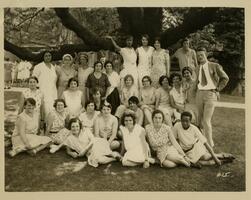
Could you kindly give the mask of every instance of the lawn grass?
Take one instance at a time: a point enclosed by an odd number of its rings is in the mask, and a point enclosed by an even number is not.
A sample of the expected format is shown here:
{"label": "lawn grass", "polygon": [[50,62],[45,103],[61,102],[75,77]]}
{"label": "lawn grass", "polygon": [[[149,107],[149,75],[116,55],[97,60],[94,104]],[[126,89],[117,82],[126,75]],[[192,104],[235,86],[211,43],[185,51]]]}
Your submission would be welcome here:
{"label": "lawn grass", "polygon": [[245,97],[239,96],[235,96],[227,94],[220,94],[220,101],[224,102],[239,103],[245,103]]}
{"label": "lawn grass", "polygon": [[[70,172],[66,173],[61,176],[56,176],[55,169],[64,162],[77,162],[86,160],[84,159],[74,159],[68,156],[63,149],[55,154],[49,154],[47,150],[39,153],[36,157],[32,157],[24,153],[20,154],[13,158],[7,157],[7,152],[10,148],[6,148],[5,161],[5,191],[11,192],[14,191],[90,191],[245,191],[245,134],[245,111],[242,109],[216,108],[213,118],[213,133],[215,144],[215,151],[219,152],[223,151],[233,153],[237,158],[233,163],[224,165],[220,167],[210,166],[205,166],[201,169],[186,168],[182,166],[172,169],[164,169],[157,165],[153,165],[147,169],[140,167],[132,167],[134,168],[123,167],[117,162],[112,163],[108,173],[107,170],[109,165],[105,165],[94,168],[88,165],[78,172]],[[217,174],[231,172],[228,177],[217,177]]]}

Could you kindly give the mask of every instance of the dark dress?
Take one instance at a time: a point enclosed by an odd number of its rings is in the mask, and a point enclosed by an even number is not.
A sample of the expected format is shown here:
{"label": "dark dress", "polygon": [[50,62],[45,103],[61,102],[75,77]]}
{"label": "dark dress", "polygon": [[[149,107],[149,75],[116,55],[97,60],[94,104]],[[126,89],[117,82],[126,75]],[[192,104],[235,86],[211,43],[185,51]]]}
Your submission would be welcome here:
{"label": "dark dress", "polygon": [[92,90],[97,87],[100,88],[101,92],[101,97],[104,97],[106,93],[108,87],[112,86],[111,85],[106,74],[102,73],[101,77],[98,80],[94,75],[94,73],[92,73],[88,76],[86,84],[87,89],[88,87],[89,89],[89,96],[92,96]]}

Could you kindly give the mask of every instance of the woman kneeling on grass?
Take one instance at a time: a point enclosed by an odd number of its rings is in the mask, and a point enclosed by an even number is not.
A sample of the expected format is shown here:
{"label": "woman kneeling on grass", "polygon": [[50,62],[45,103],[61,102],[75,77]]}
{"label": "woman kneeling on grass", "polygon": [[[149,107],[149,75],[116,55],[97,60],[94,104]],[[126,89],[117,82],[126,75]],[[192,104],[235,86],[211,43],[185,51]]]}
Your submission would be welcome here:
{"label": "woman kneeling on grass", "polygon": [[181,115],[181,122],[178,122],[174,125],[173,130],[174,135],[178,141],[181,147],[186,154],[186,155],[190,160],[192,168],[193,167],[201,168],[201,165],[213,165],[215,164],[220,165],[224,163],[232,162],[235,159],[233,155],[224,153],[219,154],[215,154],[213,150],[209,144],[208,143],[206,139],[195,125],[191,124],[192,116],[192,114],[188,112],[183,112]]}
{"label": "woman kneeling on grass", "polygon": [[69,123],[69,129],[68,134],[64,140],[59,144],[61,145],[51,145],[50,153],[54,153],[59,150],[62,146],[66,146],[67,151],[67,155],[68,154],[74,158],[86,156],[88,157],[88,164],[94,167],[98,167],[99,164],[105,164],[117,160],[115,159],[120,159],[120,157],[119,153],[111,151],[108,141],[104,139],[100,138],[95,138],[91,132],[89,128],[82,129],[82,125],[80,120],[77,118],[72,118]]}
{"label": "woman kneeling on grass", "polygon": [[160,160],[160,165],[164,167],[170,168],[174,167],[178,164],[180,164],[184,165],[188,167],[190,166],[190,162],[188,158],[183,151],[173,135],[171,129],[168,125],[164,124],[164,116],[163,112],[159,110],[154,110],[152,116],[153,124],[150,124],[146,126],[146,132],[149,143],[153,150],[156,151],[158,159]]}
{"label": "woman kneeling on grass", "polygon": [[120,129],[123,141],[122,145],[121,154],[125,156],[122,159],[122,165],[125,166],[134,166],[143,164],[143,168],[147,168],[150,166],[150,162],[154,164],[154,159],[150,158],[150,149],[147,142],[146,141],[145,136],[145,132],[144,128],[137,124],[136,123],[136,119],[135,115],[131,112],[123,114]]}
{"label": "woman kneeling on grass", "polygon": [[26,151],[30,154],[33,155],[47,147],[51,140],[49,137],[45,136],[41,136],[37,135],[39,132],[39,113],[34,111],[36,105],[36,101],[32,98],[27,98],[24,102],[24,111],[20,114],[18,116],[16,123],[15,129],[12,136],[12,150],[8,154],[12,157],[21,152]]}

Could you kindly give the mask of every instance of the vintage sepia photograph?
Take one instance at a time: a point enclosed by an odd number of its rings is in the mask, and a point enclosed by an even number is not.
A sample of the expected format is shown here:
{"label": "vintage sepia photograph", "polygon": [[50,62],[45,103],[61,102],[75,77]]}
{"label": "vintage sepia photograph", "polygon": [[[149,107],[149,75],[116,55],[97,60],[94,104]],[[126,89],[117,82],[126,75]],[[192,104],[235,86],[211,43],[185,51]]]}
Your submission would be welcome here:
{"label": "vintage sepia photograph", "polygon": [[4,51],[4,115],[2,119],[4,126],[4,192],[115,192],[119,191],[156,192],[246,192],[246,150],[245,111],[245,7],[162,7],[3,7]]}

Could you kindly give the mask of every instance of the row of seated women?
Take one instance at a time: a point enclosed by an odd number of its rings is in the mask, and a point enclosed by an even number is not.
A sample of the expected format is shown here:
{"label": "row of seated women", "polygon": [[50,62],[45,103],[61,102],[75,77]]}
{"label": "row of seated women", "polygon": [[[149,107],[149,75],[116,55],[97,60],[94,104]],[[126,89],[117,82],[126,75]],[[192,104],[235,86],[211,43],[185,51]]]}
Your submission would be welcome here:
{"label": "row of seated women", "polygon": [[[177,165],[183,165],[187,167],[201,167],[201,165],[220,165],[227,162],[232,162],[234,158],[231,154],[222,153],[216,155],[206,139],[195,125],[191,124],[192,116],[190,112],[182,112],[181,117],[181,121],[176,123],[172,128],[164,123],[164,115],[162,111],[158,110],[154,110],[152,114],[152,122],[144,128],[138,123],[134,112],[126,111],[122,114],[120,126],[116,117],[111,114],[112,106],[106,102],[102,103],[101,108],[101,112],[95,111],[95,103],[92,101],[86,103],[86,112],[80,114],[78,118],[74,117],[67,120],[68,116],[65,101],[61,99],[56,100],[54,104],[55,110],[51,117],[48,121],[50,129],[43,135],[39,135],[39,113],[35,111],[36,101],[32,98],[27,98],[24,102],[24,110],[18,117],[12,139],[12,150],[8,153],[12,156],[25,151],[32,155],[47,147],[50,147],[50,153],[54,153],[63,147],[66,147],[66,152],[74,158],[86,156],[89,165],[96,167],[100,164],[105,164],[116,160],[121,161],[123,166],[132,166],[141,165],[146,168],[151,164],[158,163],[164,167],[174,167]],[[154,151],[157,158],[152,157]]]}

